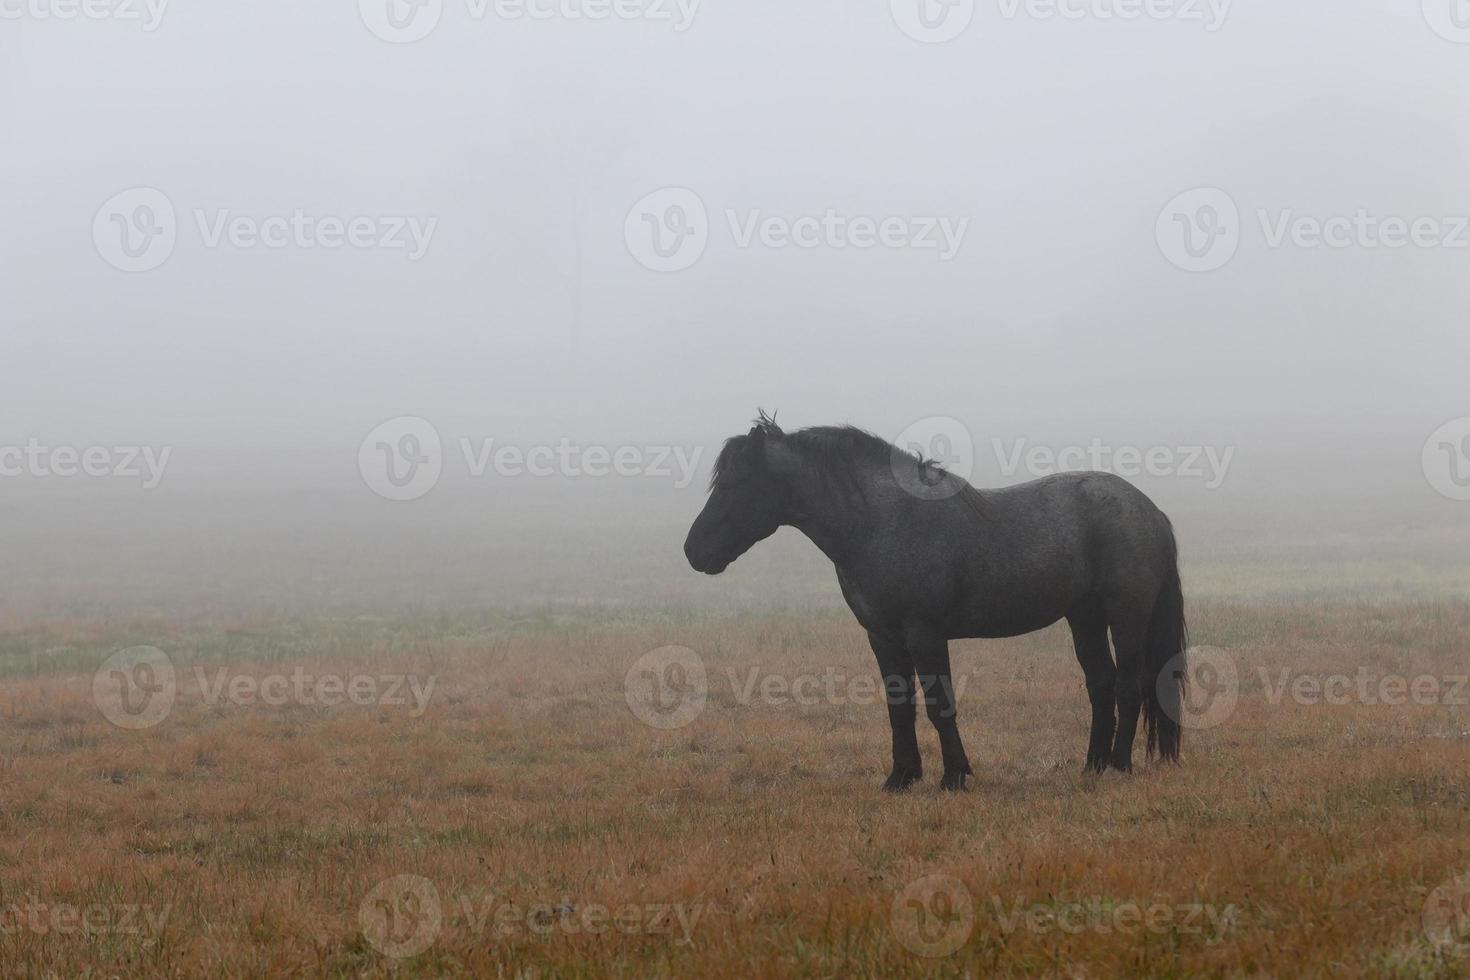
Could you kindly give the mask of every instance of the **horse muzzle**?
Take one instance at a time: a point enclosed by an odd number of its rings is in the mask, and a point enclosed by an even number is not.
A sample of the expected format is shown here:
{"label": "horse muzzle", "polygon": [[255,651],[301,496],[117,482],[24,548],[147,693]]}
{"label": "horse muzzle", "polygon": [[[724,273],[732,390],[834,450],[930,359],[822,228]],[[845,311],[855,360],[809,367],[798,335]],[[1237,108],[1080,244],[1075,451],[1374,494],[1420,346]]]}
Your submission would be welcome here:
{"label": "horse muzzle", "polygon": [[686,542],[684,550],[688,562],[693,570],[709,575],[717,575],[724,571],[729,565],[731,561],[721,559],[705,554],[700,554]]}

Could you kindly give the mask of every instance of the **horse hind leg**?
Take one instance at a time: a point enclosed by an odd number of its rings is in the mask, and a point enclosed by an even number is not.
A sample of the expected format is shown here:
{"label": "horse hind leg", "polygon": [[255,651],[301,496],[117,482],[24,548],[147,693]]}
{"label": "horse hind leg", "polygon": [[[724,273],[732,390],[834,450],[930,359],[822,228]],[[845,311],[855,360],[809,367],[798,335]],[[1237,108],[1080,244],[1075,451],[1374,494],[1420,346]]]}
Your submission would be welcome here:
{"label": "horse hind leg", "polygon": [[1145,666],[1148,637],[1149,613],[1134,613],[1121,615],[1111,623],[1113,641],[1117,657],[1117,675],[1115,683],[1115,692],[1118,714],[1118,722],[1109,765],[1120,771],[1129,772],[1132,768],[1132,751],[1144,698]]}
{"label": "horse hind leg", "polygon": [[1067,617],[1072,634],[1075,653],[1084,673],[1087,690],[1092,709],[1092,719],[1085,771],[1102,772],[1108,763],[1115,733],[1116,671],[1108,639],[1107,621],[1101,604],[1093,598],[1080,603]]}

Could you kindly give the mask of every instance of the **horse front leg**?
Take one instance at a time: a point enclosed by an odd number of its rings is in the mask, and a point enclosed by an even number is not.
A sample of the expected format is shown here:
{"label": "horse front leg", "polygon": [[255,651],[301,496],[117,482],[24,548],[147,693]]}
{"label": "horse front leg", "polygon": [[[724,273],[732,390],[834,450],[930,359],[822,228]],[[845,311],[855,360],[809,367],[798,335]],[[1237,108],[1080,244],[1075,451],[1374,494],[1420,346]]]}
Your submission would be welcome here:
{"label": "horse front leg", "polygon": [[903,640],[869,632],[869,639],[881,673],[891,730],[893,767],[883,787],[887,792],[901,792],[922,778],[922,764],[915,731],[916,715],[916,702],[914,680],[914,666]]}
{"label": "horse front leg", "polygon": [[928,629],[909,632],[908,647],[925,698],[927,714],[939,737],[944,767],[940,788],[953,791],[965,790],[965,778],[973,772],[962,744],[957,723],[957,695],[953,684],[947,638]]}

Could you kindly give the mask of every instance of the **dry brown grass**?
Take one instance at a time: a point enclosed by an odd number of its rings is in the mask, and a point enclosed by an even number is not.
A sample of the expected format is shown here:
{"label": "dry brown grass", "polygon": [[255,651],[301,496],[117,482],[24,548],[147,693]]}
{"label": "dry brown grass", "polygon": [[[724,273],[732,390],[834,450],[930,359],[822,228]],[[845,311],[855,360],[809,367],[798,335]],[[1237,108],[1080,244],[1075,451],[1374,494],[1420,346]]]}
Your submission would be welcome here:
{"label": "dry brown grass", "polygon": [[[1006,642],[956,644],[956,669],[966,677],[960,722],[977,775],[966,795],[938,792],[936,740],[921,718],[928,780],[903,798],[880,794],[889,738],[882,704],[740,702],[726,674],[858,678],[874,673],[860,630],[844,616],[460,629],[444,622],[405,627],[356,649],[356,624],[190,628],[30,624],[30,646],[108,649],[146,641],[170,651],[185,678],[174,711],[156,727],[128,732],[104,722],[92,702],[91,675],[65,656],[28,662],[0,687],[0,906],[37,902],[119,917],[132,906],[167,918],[157,930],[41,930],[10,915],[0,933],[0,972],[7,976],[483,975],[746,976],[966,975],[1146,976],[1470,976],[1470,960],[1434,947],[1421,922],[1429,892],[1470,867],[1470,708],[1459,705],[1270,704],[1258,670],[1450,676],[1469,672],[1470,605],[1313,603],[1263,606],[1211,604],[1193,610],[1196,640],[1230,650],[1243,674],[1240,704],[1226,725],[1186,735],[1184,765],[1095,778],[1080,773],[1088,714],[1080,675],[1061,630]],[[421,718],[405,706],[207,705],[189,679],[191,662],[258,677],[303,665],[313,673],[414,673],[437,682]],[[697,650],[710,671],[709,704],[692,724],[664,732],[638,722],[625,701],[625,671],[643,653],[667,643]],[[395,960],[363,932],[363,903],[380,883],[405,874],[429,880],[437,894],[443,922],[424,951]],[[973,905],[962,946],[949,956],[923,958],[905,946],[903,889],[929,874],[957,878]],[[598,935],[569,931],[600,906],[630,917]],[[691,926],[656,920],[660,906],[677,906]]]}

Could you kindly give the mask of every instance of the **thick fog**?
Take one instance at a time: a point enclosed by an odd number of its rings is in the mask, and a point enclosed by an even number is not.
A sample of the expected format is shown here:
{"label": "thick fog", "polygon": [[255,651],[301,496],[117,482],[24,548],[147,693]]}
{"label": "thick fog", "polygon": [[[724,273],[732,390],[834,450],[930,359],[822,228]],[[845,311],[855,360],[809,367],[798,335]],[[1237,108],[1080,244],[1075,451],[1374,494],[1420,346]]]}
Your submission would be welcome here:
{"label": "thick fog", "polygon": [[[0,224],[0,493],[5,607],[187,608],[595,601],[782,600],[831,594],[812,548],[785,535],[742,565],[731,587],[696,579],[677,549],[720,443],[763,406],[789,427],[849,422],[944,457],[981,485],[1015,482],[1065,465],[1124,469],[1172,512],[1201,581],[1245,544],[1317,534],[1301,561],[1449,563],[1463,544],[1470,470],[1465,311],[1470,295],[1469,22],[1457,1],[1274,4],[1220,0],[901,0],[868,3],[683,0],[388,0],[334,3],[183,4],[154,0],[0,0]],[[1459,578],[1403,586],[1460,589]]]}

